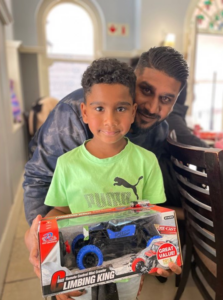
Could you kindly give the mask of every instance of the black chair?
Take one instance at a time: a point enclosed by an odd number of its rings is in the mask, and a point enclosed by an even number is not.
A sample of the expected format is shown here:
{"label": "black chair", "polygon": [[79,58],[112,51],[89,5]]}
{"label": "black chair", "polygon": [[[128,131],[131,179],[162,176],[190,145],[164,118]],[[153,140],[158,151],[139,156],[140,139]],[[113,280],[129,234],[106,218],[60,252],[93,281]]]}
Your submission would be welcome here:
{"label": "black chair", "polygon": [[179,287],[174,300],[180,299],[185,288],[190,270],[195,283],[205,300],[223,300],[223,202],[223,151],[218,149],[202,148],[184,145],[176,142],[169,137],[167,141],[172,161],[176,174],[182,203],[185,215],[186,231],[186,250],[183,269]]}

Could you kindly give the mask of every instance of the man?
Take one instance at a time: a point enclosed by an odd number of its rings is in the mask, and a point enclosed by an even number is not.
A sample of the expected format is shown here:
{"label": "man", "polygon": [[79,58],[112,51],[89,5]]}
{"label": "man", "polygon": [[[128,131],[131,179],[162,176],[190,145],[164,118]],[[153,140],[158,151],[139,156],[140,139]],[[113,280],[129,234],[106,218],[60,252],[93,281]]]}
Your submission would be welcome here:
{"label": "man", "polygon": [[[26,217],[31,227],[30,234],[26,236],[26,242],[27,246],[30,251],[30,260],[37,274],[39,274],[38,265],[38,256],[36,244],[36,230],[38,222],[42,217],[36,215],[45,216],[50,209],[43,204],[52,178],[58,156],[80,145],[87,139],[92,137],[87,125],[82,120],[80,109],[80,104],[84,101],[82,88],[72,93],[63,99],[50,114],[47,120],[37,133],[30,144],[30,149],[32,156],[26,165],[25,169],[24,192],[24,202]],[[185,85],[188,75],[188,66],[180,53],[169,47],[156,47],[142,54],[135,71],[137,77],[136,88],[136,102],[138,106],[135,121],[127,137],[134,143],[154,152],[159,160],[161,143],[166,139],[168,132],[168,125],[164,120],[172,110],[175,103],[180,92]],[[177,265],[171,263],[170,267],[174,273],[180,274],[181,270]],[[165,277],[169,275],[168,271],[160,269],[156,273]]]}

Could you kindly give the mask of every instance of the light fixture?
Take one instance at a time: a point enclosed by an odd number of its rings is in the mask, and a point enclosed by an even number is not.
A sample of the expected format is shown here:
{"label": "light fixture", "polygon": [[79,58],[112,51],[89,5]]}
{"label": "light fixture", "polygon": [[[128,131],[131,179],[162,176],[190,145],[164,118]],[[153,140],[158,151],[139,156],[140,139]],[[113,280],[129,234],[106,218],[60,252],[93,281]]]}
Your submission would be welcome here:
{"label": "light fixture", "polygon": [[173,47],[175,46],[175,34],[171,33],[168,33],[165,38],[164,42],[164,46],[168,46]]}

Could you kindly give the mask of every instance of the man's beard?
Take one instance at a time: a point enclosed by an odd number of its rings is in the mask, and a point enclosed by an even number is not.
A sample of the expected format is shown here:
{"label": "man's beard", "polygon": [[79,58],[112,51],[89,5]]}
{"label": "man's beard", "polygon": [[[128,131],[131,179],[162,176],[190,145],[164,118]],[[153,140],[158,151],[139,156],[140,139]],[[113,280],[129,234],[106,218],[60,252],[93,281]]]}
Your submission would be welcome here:
{"label": "man's beard", "polygon": [[144,128],[139,125],[143,124],[148,124],[142,120],[141,119],[141,123],[139,124],[140,123],[136,121],[131,125],[131,129],[133,133],[146,133],[152,129],[153,128],[159,125],[163,120],[159,120],[162,118],[160,116],[156,114],[151,114],[145,107],[143,108],[138,108],[137,110],[139,114],[144,115],[144,116],[152,119],[156,119],[156,122],[152,125],[149,127]]}

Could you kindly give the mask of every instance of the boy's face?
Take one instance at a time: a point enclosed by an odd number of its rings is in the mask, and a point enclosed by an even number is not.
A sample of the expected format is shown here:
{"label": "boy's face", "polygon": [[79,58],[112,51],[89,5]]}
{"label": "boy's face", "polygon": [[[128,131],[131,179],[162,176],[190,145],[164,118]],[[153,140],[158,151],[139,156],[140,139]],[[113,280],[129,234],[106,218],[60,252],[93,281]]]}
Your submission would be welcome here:
{"label": "boy's face", "polygon": [[136,88],[136,95],[137,111],[135,121],[137,127],[143,130],[146,130],[156,123],[161,121],[165,119],[169,114],[171,112],[176,101],[181,88],[181,82],[169,76],[165,73],[161,71],[155,69],[149,68],[145,68],[142,72],[136,69],[135,73],[137,77]]}
{"label": "boy's face", "polygon": [[137,105],[133,104],[133,100],[127,87],[121,84],[106,84],[102,83],[93,85],[90,92],[86,96],[86,103],[81,103],[81,109],[83,120],[89,127],[95,139],[101,142],[108,144],[113,144],[119,142],[123,137],[129,131],[130,127],[134,120]]}

